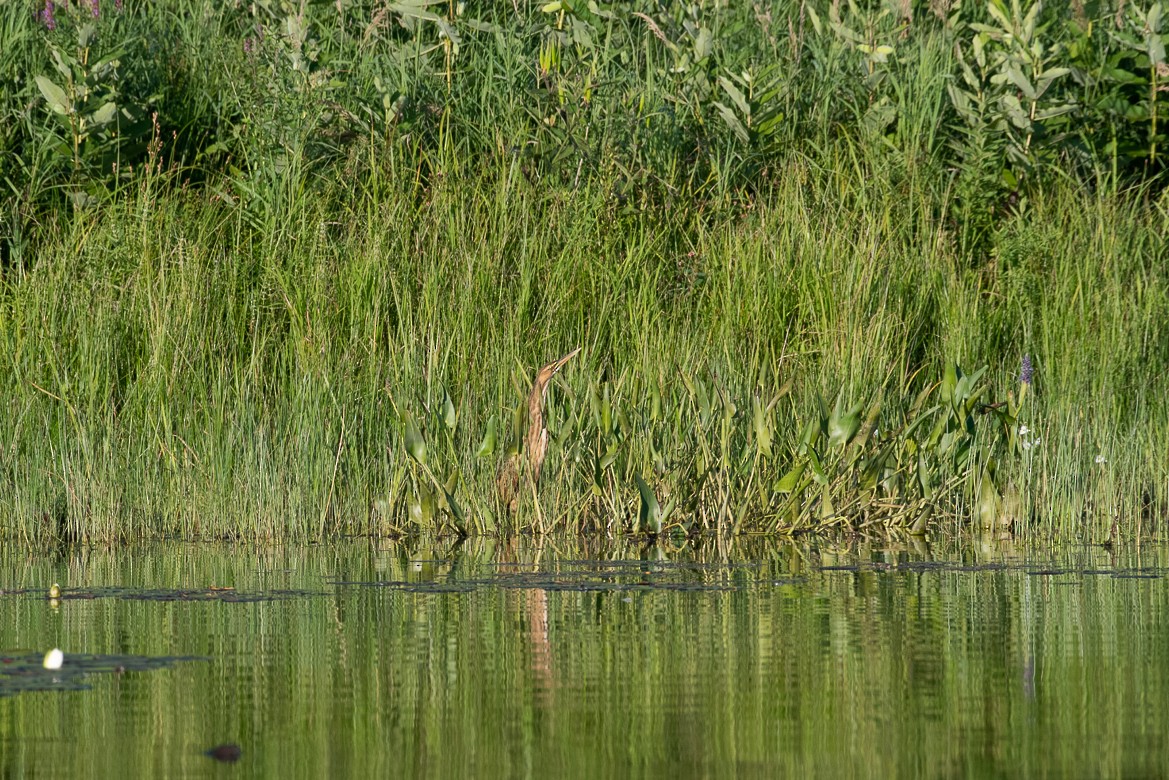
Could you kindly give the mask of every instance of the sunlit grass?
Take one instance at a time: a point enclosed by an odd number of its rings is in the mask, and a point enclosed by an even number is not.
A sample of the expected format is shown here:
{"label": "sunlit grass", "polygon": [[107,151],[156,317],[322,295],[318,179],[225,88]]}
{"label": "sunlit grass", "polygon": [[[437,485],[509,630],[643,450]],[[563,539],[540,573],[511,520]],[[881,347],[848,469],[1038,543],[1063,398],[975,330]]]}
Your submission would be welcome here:
{"label": "sunlit grass", "polygon": [[[622,210],[603,181],[575,189],[536,187],[501,165],[419,186],[388,162],[361,163],[288,199],[259,224],[211,192],[142,187],[43,240],[34,263],[8,269],[0,303],[0,393],[7,411],[0,423],[0,523],[6,535],[27,539],[121,539],[144,536],[296,538],[437,528],[471,533],[532,526],[537,515],[530,501],[508,515],[495,496],[496,462],[523,433],[523,405],[536,368],[580,345],[583,349],[550,386],[547,413],[551,444],[539,487],[540,510],[553,526],[617,533],[646,529],[638,478],[652,490],[667,531],[796,531],[826,525],[914,527],[923,504],[878,490],[861,503],[863,463],[828,474],[829,492],[814,487],[793,507],[779,481],[804,459],[807,426],[839,401],[888,442],[915,420],[914,399],[941,379],[948,363],[988,368],[981,404],[1018,403],[1020,358],[1034,356],[1034,385],[1017,416],[1041,441],[1024,451],[991,410],[978,406],[973,454],[949,478],[940,466],[927,528],[978,527],[986,459],[995,458],[995,531],[1083,534],[1094,539],[1155,529],[1165,505],[1169,418],[1161,393],[1167,355],[1163,218],[1156,209],[1061,188],[1000,228],[987,266],[959,251],[946,211],[930,217],[915,206],[929,194],[875,174],[853,181],[845,160],[828,157],[815,166],[793,157],[772,192],[742,208],[716,199],[700,211]],[[406,451],[406,414],[416,421],[434,481],[424,478]],[[500,441],[489,457],[477,455],[493,417]],[[852,451],[870,457],[879,447],[876,436]],[[850,179],[846,201],[835,187]]]}

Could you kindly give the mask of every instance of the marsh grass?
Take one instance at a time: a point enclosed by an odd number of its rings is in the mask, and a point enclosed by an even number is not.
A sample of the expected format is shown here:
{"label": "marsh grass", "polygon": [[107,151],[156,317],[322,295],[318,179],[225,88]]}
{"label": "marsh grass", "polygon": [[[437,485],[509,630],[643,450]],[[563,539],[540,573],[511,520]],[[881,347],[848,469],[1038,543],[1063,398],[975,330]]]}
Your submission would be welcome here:
{"label": "marsh grass", "polygon": [[[625,2],[608,14],[541,11],[530,3],[449,5],[438,18],[353,6],[262,4],[236,10],[193,0],[138,5],[127,0],[124,14],[66,3],[52,32],[12,5],[0,9],[0,34],[14,58],[0,65],[0,158],[5,164],[0,269],[0,531],[21,540],[106,540],[152,537],[321,538],[339,534],[488,533],[549,525],[612,533],[963,528],[1105,539],[1160,531],[1168,493],[1166,206],[1155,159],[1092,157],[1093,138],[1002,130],[991,107],[976,116],[956,110],[946,90],[980,13],[944,21],[922,12],[910,30],[890,15],[849,6],[840,20],[812,7],[662,4],[649,14]],[[523,439],[523,402],[537,367],[579,346],[583,352],[553,381],[548,398],[549,455],[537,492],[511,516],[495,498],[496,463]],[[120,68],[83,74],[144,124],[82,138],[52,112],[28,74],[65,78],[53,50],[85,69],[120,46]],[[1146,122],[1095,126],[1156,150]],[[952,403],[957,366],[980,378],[968,405]],[[1052,10],[1040,32],[1057,40],[1078,33]],[[1035,381],[1023,400],[1017,372],[1024,353],[1034,357]],[[1066,100],[1074,82],[1063,78],[1050,99]],[[1040,441],[1023,449],[1022,424]]]}
{"label": "marsh grass", "polygon": [[[584,350],[552,383],[547,410],[551,443],[538,494],[540,509],[557,527],[646,532],[639,479],[651,490],[667,531],[793,531],[838,525],[912,528],[922,504],[892,496],[888,512],[851,505],[862,492],[856,471],[829,475],[832,493],[812,491],[793,508],[777,483],[806,457],[808,422],[827,431],[836,402],[891,440],[915,420],[914,399],[943,379],[947,365],[988,366],[980,404],[1018,402],[1020,355],[1034,355],[1035,377],[1018,417],[1041,441],[1025,451],[991,410],[973,406],[974,448],[961,467],[940,476],[929,527],[973,525],[985,460],[996,459],[999,531],[1111,535],[1156,531],[1165,504],[1166,406],[1161,392],[1167,356],[1163,217],[1156,208],[1061,188],[1000,229],[990,263],[978,267],[956,249],[949,214],[928,215],[917,207],[927,195],[874,169],[856,177],[852,159],[788,160],[769,197],[711,203],[710,214],[620,210],[604,181],[570,190],[532,185],[502,158],[491,169],[449,175],[423,188],[389,156],[370,151],[352,156],[347,170],[284,202],[262,222],[210,192],[147,182],[44,239],[35,264],[8,269],[3,300],[3,464],[0,514],[7,534],[21,538],[120,539],[144,536],[296,538],[438,529],[471,533],[530,528],[537,509],[528,501],[514,518],[501,512],[493,491],[496,462],[523,430],[514,424],[536,367],[578,345]],[[424,443],[427,478],[407,451],[407,415]],[[499,443],[487,451],[480,445],[493,418]]]}

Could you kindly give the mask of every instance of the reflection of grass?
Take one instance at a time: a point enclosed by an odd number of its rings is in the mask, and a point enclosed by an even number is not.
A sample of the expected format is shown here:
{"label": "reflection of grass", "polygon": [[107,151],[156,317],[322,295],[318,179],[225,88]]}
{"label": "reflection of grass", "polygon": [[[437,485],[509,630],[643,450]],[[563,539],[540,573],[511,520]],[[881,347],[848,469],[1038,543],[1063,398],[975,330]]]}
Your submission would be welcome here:
{"label": "reflection of grass", "polygon": [[[668,538],[647,549],[629,539],[475,539],[459,545],[412,538],[401,544],[338,541],[329,545],[172,545],[112,549],[73,548],[65,558],[32,557],[10,545],[0,548],[0,580],[13,583],[87,579],[154,589],[228,580],[249,591],[269,586],[326,590],[324,595],[263,605],[154,603],[113,599],[66,604],[67,620],[22,598],[0,598],[0,622],[21,645],[52,636],[64,647],[157,656],[194,652],[211,658],[158,673],[90,677],[93,689],[83,694],[21,696],[5,701],[7,762],[38,766],[38,774],[73,777],[198,775],[208,746],[236,741],[261,774],[280,777],[486,776],[524,761],[560,778],[630,775],[690,777],[696,765],[718,770],[754,762],[767,777],[1042,776],[1166,776],[1169,760],[1158,738],[1133,741],[1132,734],[1160,734],[1164,724],[1165,636],[1169,591],[1162,583],[1112,577],[1114,571],[1167,573],[1169,553],[1164,546],[1075,547],[1053,557],[1048,546],[876,544],[854,537],[783,542],[746,538],[678,545]],[[349,580],[469,585],[476,594],[413,593],[383,587],[321,586],[341,573]],[[580,579],[603,582],[611,591],[551,590]],[[704,591],[632,590],[643,579],[652,585],[695,584]],[[1039,565],[1069,573],[1042,577]]]}
{"label": "reflection of grass", "polygon": [[[1169,322],[1158,218],[1138,208],[1092,202],[1069,190],[1035,211],[1032,230],[1044,238],[1010,262],[1039,281],[1017,299],[993,269],[969,270],[972,260],[948,240],[947,216],[922,214],[899,185],[850,181],[843,163],[827,169],[792,162],[775,195],[757,199],[748,213],[619,213],[603,187],[547,192],[495,173],[452,177],[421,192],[393,167],[376,196],[350,178],[290,204],[279,225],[256,231],[217,200],[147,194],[45,240],[36,263],[10,276],[1,297],[0,380],[0,526],[24,538],[123,538],[165,535],[272,538],[404,530],[447,523],[449,499],[459,502],[474,533],[508,522],[495,502],[496,459],[523,436],[522,404],[534,367],[580,343],[585,349],[552,383],[548,396],[549,451],[539,501],[549,520],[624,531],[640,520],[639,476],[671,511],[656,517],[701,528],[785,528],[837,517],[861,492],[846,479],[825,513],[822,493],[794,525],[772,519],[783,505],[780,478],[807,459],[808,424],[823,419],[820,458],[841,440],[843,419],[880,429],[870,448],[903,434],[921,392],[945,375],[946,358],[990,366],[980,404],[1017,394],[1019,355],[1035,354],[1035,376],[1025,419],[1044,441],[1021,459],[994,414],[974,413],[977,448],[962,476],[993,455],[995,482],[1014,507],[1015,529],[1075,530],[1106,507],[1125,532],[1143,511],[1164,505],[1169,419],[1159,380],[1169,363],[1164,322]],[[938,506],[940,518],[972,508],[976,486],[968,481]],[[407,455],[406,416],[415,421],[433,483]],[[1094,478],[1096,442],[1109,442],[1108,480]],[[701,280],[679,287],[675,275],[681,261],[702,267]],[[492,417],[501,421],[498,448],[481,446]],[[921,413],[945,399],[937,386]],[[1089,530],[1110,529],[1111,515]]]}

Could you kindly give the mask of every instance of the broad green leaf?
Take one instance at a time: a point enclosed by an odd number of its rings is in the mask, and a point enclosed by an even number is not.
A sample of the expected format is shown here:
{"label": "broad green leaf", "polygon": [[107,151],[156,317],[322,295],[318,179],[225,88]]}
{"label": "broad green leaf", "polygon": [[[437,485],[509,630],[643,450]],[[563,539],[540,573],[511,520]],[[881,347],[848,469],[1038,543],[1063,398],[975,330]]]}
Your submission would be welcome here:
{"label": "broad green leaf", "polygon": [[812,468],[814,481],[822,486],[826,486],[829,481],[828,477],[821,464],[819,457],[814,449],[809,448],[807,453],[809,460],[809,464]]}
{"label": "broad green leaf", "polygon": [[1034,35],[1037,18],[1043,4],[1040,0],[1036,0],[1031,6],[1026,16],[1023,21],[1022,30],[1022,40],[1025,45],[1029,45]]}
{"label": "broad green leaf", "polygon": [[693,46],[693,55],[695,63],[700,63],[710,55],[713,47],[713,36],[710,30],[705,27],[699,27],[698,32],[694,39]]}
{"label": "broad green leaf", "polygon": [[110,123],[117,116],[117,107],[115,103],[111,101],[104,104],[93,113],[91,119],[96,125],[104,125]]}
{"label": "broad green leaf", "polygon": [[73,105],[66,93],[51,80],[44,76],[36,76],[35,81],[40,91],[54,112],[61,115],[66,115],[73,112]]}
{"label": "broad green leaf", "polygon": [[749,133],[746,128],[733,111],[721,102],[715,102],[714,105],[727,126],[742,143],[748,143],[750,139]]}
{"label": "broad green leaf", "polygon": [[652,490],[639,474],[634,476],[641,496],[641,504],[639,520],[641,528],[655,534],[660,533],[662,525],[662,510],[657,499]]}
{"label": "broad green leaf", "polygon": [[412,415],[407,412],[405,416],[405,443],[408,454],[418,463],[424,463],[426,454],[426,446],[421,433]]}
{"label": "broad green leaf", "polygon": [[1166,58],[1166,52],[1164,44],[1159,35],[1154,34],[1148,36],[1147,53],[1150,60],[1155,66],[1164,65]]}
{"label": "broad green leaf", "polygon": [[828,420],[828,431],[830,443],[836,446],[844,446],[853,438],[860,426],[860,419],[859,414],[862,406],[859,402],[846,410],[843,404],[843,395],[839,395],[834,409]]}
{"label": "broad green leaf", "polygon": [[419,484],[416,493],[409,498],[409,514],[415,525],[426,526],[432,522],[435,510],[434,495],[425,484]]}
{"label": "broad green leaf", "polygon": [[457,415],[451,397],[444,387],[443,395],[442,414],[443,423],[447,430],[453,432],[457,423]]}
{"label": "broad green leaf", "polygon": [[1030,131],[1032,122],[1029,115],[1023,107],[1017,97],[1013,94],[1006,94],[1001,97],[1001,102],[1005,109],[1008,117],[1014,126],[1022,130]]}
{"label": "broad green leaf", "polygon": [[1006,74],[1010,81],[1015,84],[1028,100],[1035,100],[1037,96],[1035,88],[1025,74],[1016,67],[1012,66],[1007,69]]}
{"label": "broad green leaf", "polygon": [[601,431],[606,435],[610,435],[614,432],[613,423],[612,406],[611,402],[609,385],[605,384],[601,401]]}
{"label": "broad green leaf", "polygon": [[821,520],[829,520],[835,517],[836,514],[832,500],[830,487],[826,484],[824,484],[821,491],[820,516]]}
{"label": "broad green leaf", "polygon": [[815,446],[821,434],[821,428],[818,421],[813,419],[808,422],[801,435],[800,444],[798,450],[802,455],[809,449]]}
{"label": "broad green leaf", "polygon": [[933,497],[933,481],[924,457],[919,454],[917,461],[917,473],[919,485],[924,498],[929,499]]}
{"label": "broad green leaf", "polygon": [[461,535],[466,536],[465,517],[464,513],[461,507],[457,502],[452,492],[444,490],[444,500],[448,511],[454,521],[456,529]]}
{"label": "broad green leaf", "polygon": [[96,34],[96,26],[92,23],[88,23],[81,26],[78,30],[78,48],[82,51],[91,45]]}
{"label": "broad green leaf", "polygon": [[942,382],[940,386],[942,401],[947,404],[953,404],[955,391],[961,371],[955,363],[951,361],[947,361],[945,365]]}
{"label": "broad green leaf", "polygon": [[1035,120],[1042,121],[1070,113],[1077,108],[1077,104],[1065,104],[1035,111]]}
{"label": "broad green leaf", "polygon": [[772,457],[771,440],[772,440],[771,427],[766,410],[763,406],[758,395],[752,398],[752,415],[756,445],[760,454],[768,458]]}
{"label": "broad green leaf", "polygon": [[930,519],[934,511],[934,505],[931,503],[926,505],[922,508],[910,529],[910,533],[914,535],[923,535]]}
{"label": "broad green leaf", "polygon": [[496,417],[493,415],[488,422],[486,432],[482,441],[477,450],[477,456],[481,458],[487,458],[493,455],[496,447],[497,433],[496,429],[497,425]]}
{"label": "broad green leaf", "polygon": [[983,528],[994,528],[1000,512],[1001,497],[995,483],[994,475],[997,465],[992,458],[984,467],[980,476],[978,511],[979,518]]}
{"label": "broad green leaf", "polygon": [[775,485],[775,491],[779,493],[790,493],[794,491],[800,482],[807,468],[807,463],[800,463],[787,472]]}
{"label": "broad green leaf", "polygon": [[1000,5],[992,0],[987,6],[987,10],[989,14],[998,24],[1002,32],[1007,35],[1013,35],[1013,26]]}
{"label": "broad green leaf", "polygon": [[732,100],[742,116],[749,119],[751,112],[750,106],[744,95],[732,81],[724,76],[720,76],[718,79],[719,84]]}

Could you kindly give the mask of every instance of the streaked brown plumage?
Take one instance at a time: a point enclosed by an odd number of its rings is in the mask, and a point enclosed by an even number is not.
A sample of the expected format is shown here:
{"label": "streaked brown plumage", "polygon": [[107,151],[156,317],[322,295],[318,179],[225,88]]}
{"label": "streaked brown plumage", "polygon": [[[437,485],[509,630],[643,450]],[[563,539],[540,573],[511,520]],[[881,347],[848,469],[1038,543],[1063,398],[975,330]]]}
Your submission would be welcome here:
{"label": "streaked brown plumage", "polygon": [[[528,464],[528,474],[533,486],[538,481],[547,450],[548,433],[544,423],[543,408],[548,384],[556,373],[573,357],[581,351],[580,347],[541,368],[536,377],[528,398],[528,428],[524,443]],[[520,492],[520,473],[521,453],[515,452],[508,456],[500,466],[497,482],[500,497],[505,507],[513,514],[517,509]]]}

